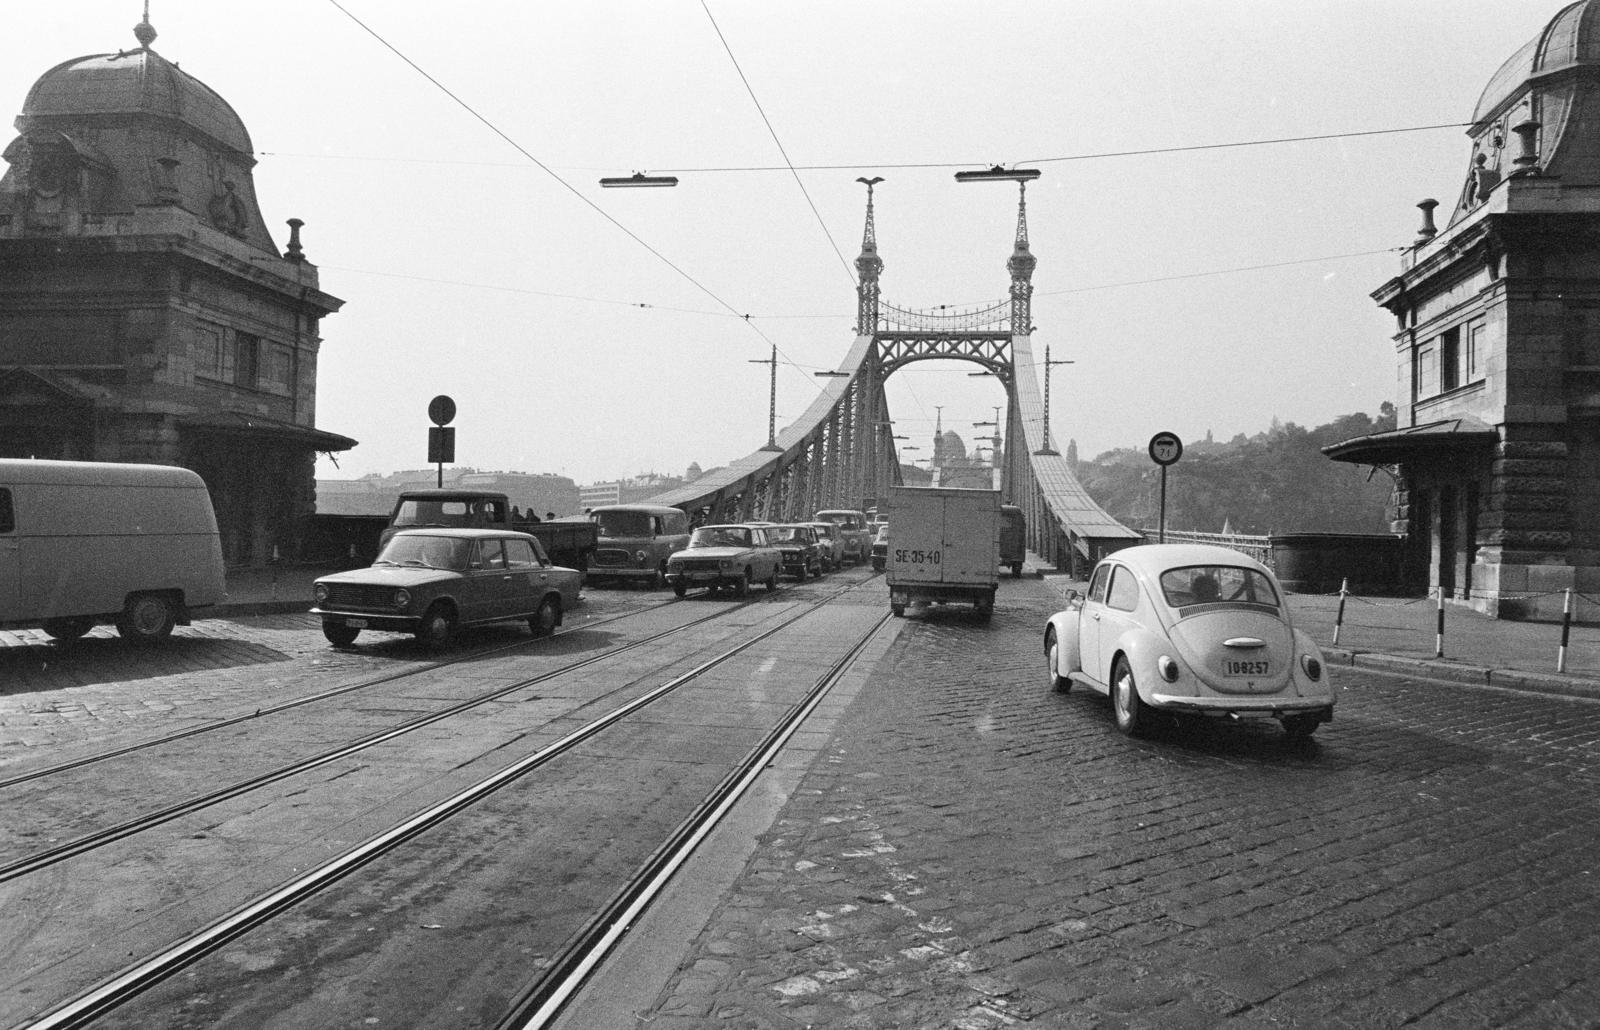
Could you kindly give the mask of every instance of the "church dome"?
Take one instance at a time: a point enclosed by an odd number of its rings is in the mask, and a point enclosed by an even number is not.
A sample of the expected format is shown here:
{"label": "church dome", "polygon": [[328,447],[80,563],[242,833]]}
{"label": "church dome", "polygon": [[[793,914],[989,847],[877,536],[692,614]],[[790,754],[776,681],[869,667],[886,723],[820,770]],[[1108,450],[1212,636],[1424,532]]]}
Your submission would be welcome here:
{"label": "church dome", "polygon": [[1539,34],[1520,48],[1505,62],[1488,82],[1474,110],[1472,121],[1477,123],[1494,116],[1525,89],[1530,79],[1577,68],[1583,65],[1600,65],[1600,5],[1590,0],[1579,0],[1562,9]]}
{"label": "church dome", "polygon": [[115,53],[80,57],[57,65],[38,79],[25,100],[22,117],[35,125],[60,116],[77,120],[98,117],[156,119],[195,132],[221,147],[248,155],[252,150],[251,140],[241,119],[219,94],[152,50],[142,48]]}

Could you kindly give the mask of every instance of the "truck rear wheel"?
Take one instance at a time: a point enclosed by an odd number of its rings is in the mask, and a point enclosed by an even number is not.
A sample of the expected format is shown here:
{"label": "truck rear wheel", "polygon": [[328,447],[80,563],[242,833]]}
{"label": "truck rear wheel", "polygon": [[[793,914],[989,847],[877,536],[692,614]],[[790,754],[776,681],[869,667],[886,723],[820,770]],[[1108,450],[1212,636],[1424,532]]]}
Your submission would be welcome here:
{"label": "truck rear wheel", "polygon": [[170,635],[176,623],[177,611],[172,601],[162,594],[137,594],[128,599],[123,612],[116,618],[116,625],[119,635],[135,643],[153,643]]}

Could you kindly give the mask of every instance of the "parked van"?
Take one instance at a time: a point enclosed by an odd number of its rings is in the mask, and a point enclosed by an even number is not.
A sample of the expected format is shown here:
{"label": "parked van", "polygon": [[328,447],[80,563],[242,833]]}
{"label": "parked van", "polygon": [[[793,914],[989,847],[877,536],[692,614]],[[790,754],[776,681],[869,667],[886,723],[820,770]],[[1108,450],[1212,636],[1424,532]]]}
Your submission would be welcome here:
{"label": "parked van", "polygon": [[868,527],[867,517],[861,510],[827,509],[816,512],[816,520],[834,523],[843,541],[845,560],[858,564],[869,558],[872,532]]}
{"label": "parked van", "polygon": [[1026,555],[1026,519],[1023,511],[1018,505],[1001,504],[1001,524],[999,546],[999,564],[1010,568],[1013,578],[1020,577]]}
{"label": "parked van", "polygon": [[193,609],[220,603],[225,593],[222,549],[210,496],[201,477],[188,469],[153,465],[0,459],[0,627],[40,627],[59,640],[80,638],[99,622],[114,622],[121,636],[136,642],[152,642],[169,636],[175,624],[189,625]]}
{"label": "parked van", "polygon": [[637,580],[654,587],[664,586],[667,560],[671,554],[688,546],[690,530],[686,513],[677,508],[648,504],[620,504],[592,508],[589,518],[596,524],[598,539],[586,573],[587,581],[593,583],[603,580]]}

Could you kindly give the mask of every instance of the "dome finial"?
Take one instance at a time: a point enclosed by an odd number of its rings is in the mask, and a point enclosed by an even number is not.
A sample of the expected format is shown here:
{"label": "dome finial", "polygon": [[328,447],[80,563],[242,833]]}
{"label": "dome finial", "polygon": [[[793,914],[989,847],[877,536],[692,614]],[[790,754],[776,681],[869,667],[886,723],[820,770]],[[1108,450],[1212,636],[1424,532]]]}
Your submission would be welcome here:
{"label": "dome finial", "polygon": [[147,50],[158,35],[149,20],[149,0],[145,0],[142,20],[134,29],[134,33],[142,48]]}

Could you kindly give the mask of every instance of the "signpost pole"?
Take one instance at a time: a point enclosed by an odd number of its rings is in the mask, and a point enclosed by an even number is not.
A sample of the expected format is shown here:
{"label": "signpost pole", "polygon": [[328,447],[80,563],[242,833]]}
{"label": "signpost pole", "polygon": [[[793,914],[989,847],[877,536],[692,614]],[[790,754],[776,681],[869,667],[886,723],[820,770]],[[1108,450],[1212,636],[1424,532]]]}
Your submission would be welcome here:
{"label": "signpost pole", "polygon": [[1160,465],[1160,500],[1158,530],[1158,542],[1164,544],[1165,538],[1166,505],[1167,487],[1167,465]]}
{"label": "signpost pole", "polygon": [[436,486],[442,489],[442,468],[444,463],[454,461],[454,429],[447,426],[455,418],[456,408],[453,399],[446,395],[438,395],[430,401],[428,412],[430,419],[434,424],[429,431],[429,460],[436,462]]}
{"label": "signpost pole", "polygon": [[1152,436],[1146,451],[1151,458],[1160,468],[1160,501],[1158,523],[1158,543],[1165,543],[1165,535],[1167,482],[1167,467],[1178,461],[1182,454],[1182,441],[1173,433],[1163,431]]}

